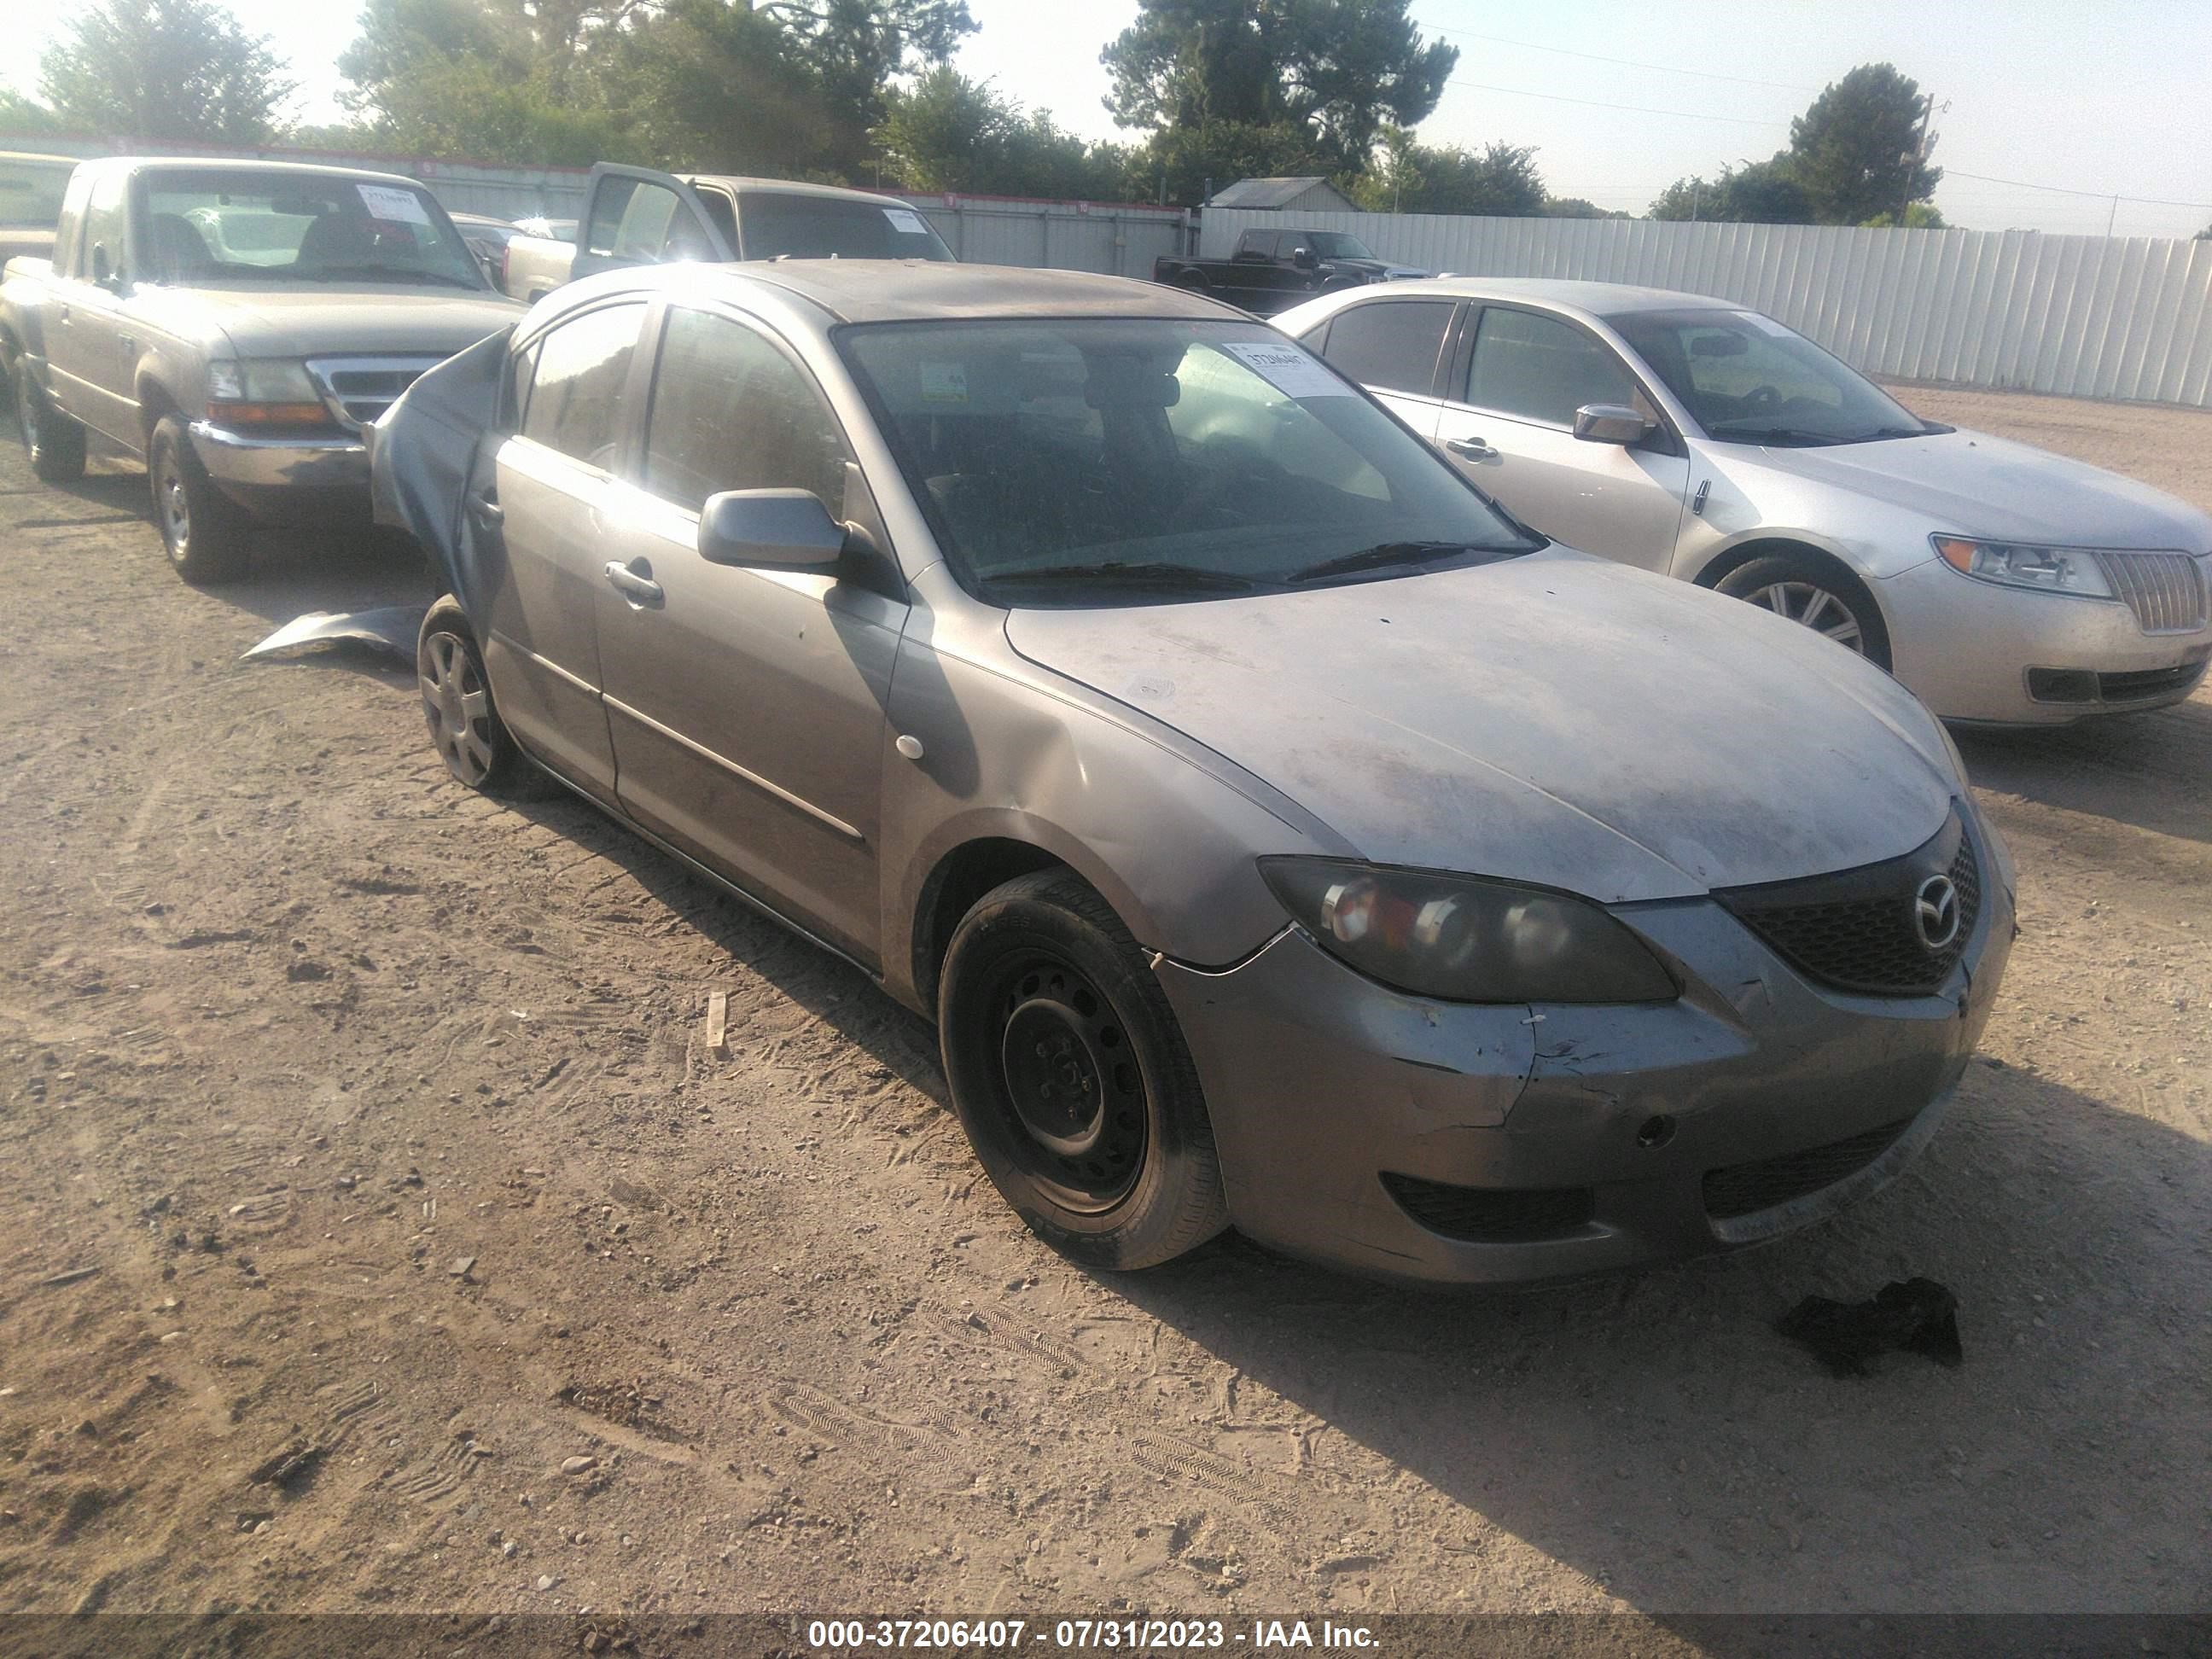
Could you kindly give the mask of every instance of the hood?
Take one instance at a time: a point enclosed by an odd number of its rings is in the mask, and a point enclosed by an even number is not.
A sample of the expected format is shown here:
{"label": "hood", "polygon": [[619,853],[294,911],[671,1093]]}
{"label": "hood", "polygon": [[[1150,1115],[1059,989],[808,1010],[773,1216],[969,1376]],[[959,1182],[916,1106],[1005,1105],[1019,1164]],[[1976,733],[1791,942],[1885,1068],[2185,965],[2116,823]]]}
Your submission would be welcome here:
{"label": "hood", "polygon": [[167,290],[167,315],[158,319],[179,331],[196,319],[203,331],[221,331],[239,356],[301,358],[326,355],[451,355],[517,321],[527,307],[493,294],[382,286],[319,284],[293,289]]}
{"label": "hood", "polygon": [[1956,785],[1934,720],[1889,677],[1799,625],[1689,585],[1557,548],[1494,564],[1286,594],[1105,610],[1016,611],[1006,626],[1022,656],[1142,710],[1285,792],[1373,860],[1531,881],[1613,902],[1667,898],[1853,867],[1896,856],[1923,843],[1944,823]]}
{"label": "hood", "polygon": [[1403,266],[1380,259],[1336,258],[1322,262],[1324,268],[1342,271],[1356,271],[1376,282],[1427,278],[1433,274],[1425,270]]}
{"label": "hood", "polygon": [[1759,465],[1777,473],[1863,495],[1926,518],[1929,530],[2036,543],[2203,552],[2212,549],[2212,517],[2150,486],[2076,460],[1985,434],[1960,430],[1929,436],[1821,447],[1771,447],[1759,452]]}

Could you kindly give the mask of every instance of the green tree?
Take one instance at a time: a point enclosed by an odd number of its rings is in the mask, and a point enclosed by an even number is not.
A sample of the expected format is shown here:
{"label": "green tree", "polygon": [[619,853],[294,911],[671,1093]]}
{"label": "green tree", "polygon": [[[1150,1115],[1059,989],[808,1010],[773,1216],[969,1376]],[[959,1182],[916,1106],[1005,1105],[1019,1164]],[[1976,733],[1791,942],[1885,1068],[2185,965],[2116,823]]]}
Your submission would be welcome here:
{"label": "green tree", "polygon": [[[898,76],[945,64],[976,26],[964,0],[761,0],[753,9],[784,27],[799,58],[811,68],[829,128],[826,162],[836,172],[857,180],[872,172],[872,133],[888,114],[887,90]],[[743,9],[750,0],[722,0],[723,3]]]}
{"label": "green tree", "polygon": [[687,170],[727,171],[800,178],[826,176],[834,169],[835,125],[821,95],[819,73],[787,28],[763,12],[725,0],[669,0],[655,12],[624,31],[605,72],[611,104],[629,112],[636,149],[648,161]]}
{"label": "green tree", "polygon": [[1288,126],[1302,129],[1324,173],[1360,170],[1385,125],[1410,127],[1433,111],[1459,54],[1442,41],[1425,44],[1408,15],[1408,0],[1141,0],[1139,18],[1101,52],[1113,80],[1105,106],[1120,125],[1159,134],[1211,133],[1218,125],[1249,134]]}
{"label": "green tree", "polygon": [[1494,142],[1478,152],[1457,146],[1431,147],[1420,144],[1401,127],[1385,131],[1376,164],[1352,182],[1353,199],[1370,210],[1501,216],[1535,216],[1542,213],[1549,198],[1535,162],[1534,148]]}
{"label": "green tree", "polygon": [[[1931,203],[1914,202],[1908,209],[1903,223],[1905,228],[1940,229],[1950,228],[1941,211]],[[1893,213],[1883,213],[1864,222],[1865,228],[1896,228],[1897,219]]]}
{"label": "green tree", "polygon": [[877,134],[890,179],[909,189],[1100,200],[1119,198],[1125,187],[1126,157],[1120,145],[1091,145],[1057,127],[1043,112],[1027,112],[1018,101],[948,67],[929,70],[911,90],[892,89],[887,95],[888,112]]}
{"label": "green tree", "polygon": [[66,125],[55,112],[9,88],[0,86],[0,134],[16,136],[37,136],[65,132]]}
{"label": "green tree", "polygon": [[1650,204],[1647,216],[1654,220],[1726,222],[1815,223],[1814,207],[1808,194],[1796,180],[1787,151],[1765,161],[1723,167],[1717,178],[1691,177],[1676,180]]}
{"label": "green tree", "polygon": [[210,0],[106,0],[78,16],[41,59],[41,92],[62,126],[84,131],[175,142],[251,145],[272,137],[280,110],[296,88],[264,37],[246,34],[232,14]]}
{"label": "green tree", "polygon": [[1196,205],[1204,201],[1206,180],[1218,190],[1243,178],[1328,175],[1334,172],[1334,158],[1322,147],[1308,127],[1287,121],[1263,125],[1217,120],[1200,127],[1164,129],[1127,153],[1126,196],[1132,200],[1163,199],[1173,204]]}
{"label": "green tree", "polygon": [[1927,166],[1921,137],[1927,106],[1917,83],[1887,62],[1858,66],[1827,87],[1791,127],[1790,171],[1808,198],[1818,222],[1857,226],[1880,214],[1897,214],[1911,203],[1929,200],[1942,176],[1942,169]]}
{"label": "green tree", "polygon": [[1602,209],[1585,198],[1547,197],[1539,211],[1541,216],[1582,219],[1627,219],[1634,216],[1623,210]]}

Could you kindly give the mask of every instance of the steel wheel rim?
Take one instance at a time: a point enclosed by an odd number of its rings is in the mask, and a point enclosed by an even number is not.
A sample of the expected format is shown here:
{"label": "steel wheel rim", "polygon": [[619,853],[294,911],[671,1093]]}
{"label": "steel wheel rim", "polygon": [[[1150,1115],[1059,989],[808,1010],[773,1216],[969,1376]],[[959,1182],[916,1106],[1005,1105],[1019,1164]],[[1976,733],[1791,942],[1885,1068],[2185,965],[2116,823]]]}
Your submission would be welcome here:
{"label": "steel wheel rim", "polygon": [[35,457],[38,453],[36,413],[34,400],[35,395],[26,368],[19,364],[15,371],[15,403],[20,435],[27,454]]}
{"label": "steel wheel rim", "polygon": [[1854,653],[1864,653],[1864,635],[1862,623],[1848,603],[1838,594],[1817,584],[1802,581],[1783,581],[1765,585],[1743,596],[1750,602],[1785,618],[1808,627]]}
{"label": "steel wheel rim", "polygon": [[164,449],[156,476],[157,506],[164,537],[173,555],[180,559],[189,555],[191,528],[190,507],[180,468],[173,451]]}
{"label": "steel wheel rim", "polygon": [[1055,1201],[1071,1210],[1094,1214],[1110,1210],[1129,1196],[1144,1167],[1151,1117],[1143,1073],[1122,1017],[1088,976],[1056,951],[1032,948],[1012,957],[993,975],[988,1002],[995,1053],[990,1077],[1005,1148],[1025,1173],[1051,1190]]}
{"label": "steel wheel rim", "polygon": [[480,785],[489,774],[495,757],[490,732],[490,705],[488,691],[464,639],[453,632],[441,631],[425,639],[418,659],[418,684],[423,699],[426,720],[434,747],[454,776],[472,786]]}

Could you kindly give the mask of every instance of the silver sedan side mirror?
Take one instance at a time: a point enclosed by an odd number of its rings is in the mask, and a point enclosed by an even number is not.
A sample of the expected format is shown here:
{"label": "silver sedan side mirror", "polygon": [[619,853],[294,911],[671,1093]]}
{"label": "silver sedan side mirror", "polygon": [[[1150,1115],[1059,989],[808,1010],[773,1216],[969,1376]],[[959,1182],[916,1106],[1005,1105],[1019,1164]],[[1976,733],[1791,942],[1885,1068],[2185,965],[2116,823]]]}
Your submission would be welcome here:
{"label": "silver sedan side mirror", "polygon": [[1580,406],[1576,412],[1572,434],[1578,440],[1595,442],[1626,445],[1639,441],[1651,431],[1655,424],[1630,406],[1605,404],[1589,404]]}
{"label": "silver sedan side mirror", "polygon": [[705,501],[700,516],[697,545],[700,555],[708,562],[730,566],[828,569],[837,566],[846,549],[847,529],[832,518],[821,499],[811,492],[794,488],[718,492]]}

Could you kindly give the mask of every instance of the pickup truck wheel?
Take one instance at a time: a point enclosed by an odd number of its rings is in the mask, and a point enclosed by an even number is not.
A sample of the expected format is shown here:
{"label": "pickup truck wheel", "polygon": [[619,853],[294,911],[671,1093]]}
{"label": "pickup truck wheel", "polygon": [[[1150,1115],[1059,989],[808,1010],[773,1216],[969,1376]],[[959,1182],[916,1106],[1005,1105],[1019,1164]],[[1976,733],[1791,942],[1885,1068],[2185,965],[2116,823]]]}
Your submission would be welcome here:
{"label": "pickup truck wheel", "polygon": [[198,462],[180,416],[165,416],[155,427],[149,453],[149,470],[156,523],[173,567],[182,579],[197,586],[234,580],[246,573],[246,516],[221,494]]}
{"label": "pickup truck wheel", "polygon": [[471,787],[496,797],[528,798],[547,793],[544,780],[523,753],[496,710],[480,649],[461,605],[450,595],[440,599],[428,611],[417,638],[418,684],[427,725],[434,747],[453,778]]}
{"label": "pickup truck wheel", "polygon": [[1173,1261],[1217,1235],[1228,1223],[1217,1154],[1199,1078],[1167,999],[1129,931],[1092,887],[1066,869],[1048,869],[1009,881],[984,896],[955,930],[940,977],[939,1010],[942,1057],[955,1109],[981,1164],[1000,1194],[1043,1240],[1083,1266],[1108,1270],[1139,1269]]}
{"label": "pickup truck wheel", "polygon": [[19,429],[32,471],[40,480],[50,483],[69,482],[82,477],[86,465],[86,428],[56,408],[34,383],[27,368],[19,359],[15,367],[15,409]]}

